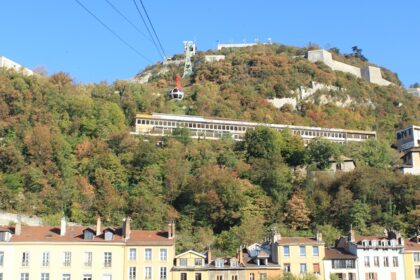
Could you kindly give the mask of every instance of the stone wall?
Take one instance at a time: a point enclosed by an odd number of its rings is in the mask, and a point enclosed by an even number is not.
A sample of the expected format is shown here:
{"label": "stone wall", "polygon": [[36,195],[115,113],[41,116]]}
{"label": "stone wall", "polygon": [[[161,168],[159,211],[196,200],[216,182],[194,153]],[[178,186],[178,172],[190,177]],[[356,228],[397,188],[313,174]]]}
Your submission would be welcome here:
{"label": "stone wall", "polygon": [[363,68],[362,69],[348,64],[333,60],[331,53],[325,50],[321,49],[319,50],[308,51],[308,61],[314,62],[321,61],[335,71],[340,71],[352,74],[358,77],[366,80],[371,83],[377,84],[383,86],[387,86],[393,83],[384,79],[382,77],[380,68],[372,66],[368,66]]}
{"label": "stone wall", "polygon": [[17,223],[18,219],[19,216],[21,221],[24,224],[34,226],[41,225],[43,224],[42,219],[35,216],[31,216],[23,215],[16,214],[2,211],[0,211],[0,225],[8,225],[11,223]]}

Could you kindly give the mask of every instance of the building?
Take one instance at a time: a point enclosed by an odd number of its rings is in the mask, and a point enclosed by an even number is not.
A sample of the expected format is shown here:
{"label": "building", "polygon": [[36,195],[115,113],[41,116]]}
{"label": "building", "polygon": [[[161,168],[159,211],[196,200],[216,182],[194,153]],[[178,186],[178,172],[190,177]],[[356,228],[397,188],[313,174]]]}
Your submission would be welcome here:
{"label": "building", "polygon": [[333,275],[337,276],[339,280],[354,280],[358,279],[357,276],[357,257],[341,249],[333,248],[326,248],[325,251],[324,265],[325,275],[325,279],[328,280]]}
{"label": "building", "polygon": [[175,257],[174,266],[172,270],[173,275],[172,280],[262,280],[272,279],[281,275],[280,265],[272,262],[271,246],[267,243],[263,244],[255,243],[245,248],[241,248],[237,251],[237,255],[233,257],[217,257],[213,259],[209,249],[205,255],[191,250],[180,254]]}
{"label": "building", "polygon": [[169,223],[167,231],[132,230],[130,226],[130,219],[125,219],[121,227],[102,227],[99,218],[96,227],[69,226],[63,218],[60,227],[44,226],[23,226],[19,223],[12,227],[0,227],[0,279],[17,279],[21,280],[38,279],[44,280],[57,279],[67,280],[76,279],[90,280],[95,279],[109,280],[164,279],[171,280],[170,270],[172,266],[175,250],[174,238],[175,234],[175,227],[173,222]]}
{"label": "building", "polygon": [[153,114],[136,114],[135,130],[133,134],[159,137],[172,135],[173,131],[178,128],[187,128],[191,133],[191,137],[196,139],[200,138],[202,139],[217,140],[226,137],[230,137],[235,140],[243,140],[248,129],[254,129],[258,126],[266,126],[280,131],[288,128],[293,134],[301,136],[305,144],[315,138],[323,138],[330,141],[343,144],[349,142],[359,142],[376,138],[376,131],[370,131],[348,130],[333,128],[327,128],[287,125],[283,124],[272,124],[213,118],[207,118],[200,116],[191,116],[177,115],[153,113]]}
{"label": "building", "polygon": [[205,55],[204,58],[205,62],[216,62],[225,60],[225,55]]}
{"label": "building", "polygon": [[404,254],[403,252],[404,260],[405,279],[408,280],[420,280],[420,234],[419,232],[416,236],[409,240],[405,242],[404,247]]}
{"label": "building", "polygon": [[357,279],[376,280],[400,280],[404,279],[404,265],[403,258],[404,240],[397,232],[393,231],[386,232],[386,234],[382,236],[355,236],[354,232],[351,229],[349,236],[341,237],[337,243],[337,249],[347,252],[358,257],[356,265],[357,269]]}
{"label": "building", "polygon": [[420,126],[412,125],[408,127],[397,131],[396,134],[397,137],[396,146],[402,153],[401,157],[403,164],[399,168],[403,174],[407,174],[420,175]]}
{"label": "building", "polygon": [[407,92],[417,97],[420,97],[420,88],[416,87],[418,88],[409,88],[408,87]]}
{"label": "building", "polygon": [[356,167],[355,161],[351,158],[343,156],[340,156],[340,160],[338,162],[336,159],[332,158],[329,159],[330,164],[330,168],[327,170],[334,173],[339,172],[349,172],[353,171]]}
{"label": "building", "polygon": [[224,48],[241,48],[255,46],[258,44],[256,43],[231,43],[223,44],[225,43],[220,44],[220,42],[217,46],[217,50],[220,50]]}
{"label": "building", "polygon": [[33,71],[3,56],[0,56],[0,68],[5,67],[3,68],[9,69],[13,69],[16,71],[28,76],[33,75]]}
{"label": "building", "polygon": [[315,62],[319,61],[330,67],[333,71],[340,71],[352,74],[357,77],[362,78],[371,83],[383,86],[387,86],[393,83],[390,82],[382,78],[381,70],[379,67],[369,66],[362,68],[343,63],[344,62],[337,61],[332,58],[332,54],[324,49],[319,49],[321,50],[316,50],[308,51],[308,61]]}
{"label": "building", "polygon": [[316,237],[312,238],[304,237],[282,237],[278,232],[273,232],[272,239],[272,243],[273,249],[276,253],[272,261],[279,264],[285,273],[290,273],[297,276],[307,274],[312,274],[317,275],[319,279],[323,279],[324,273],[323,261],[325,254],[325,244],[322,240],[322,234],[318,232]]}

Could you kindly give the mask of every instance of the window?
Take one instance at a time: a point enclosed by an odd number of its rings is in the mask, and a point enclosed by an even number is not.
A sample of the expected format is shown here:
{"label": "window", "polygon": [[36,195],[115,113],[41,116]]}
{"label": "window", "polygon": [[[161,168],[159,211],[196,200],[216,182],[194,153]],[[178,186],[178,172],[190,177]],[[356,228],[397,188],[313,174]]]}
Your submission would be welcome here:
{"label": "window", "polygon": [[370,267],[370,260],[369,256],[365,256],[364,259],[364,263],[365,267]]}
{"label": "window", "polygon": [[367,275],[366,279],[371,280],[376,280],[377,278],[376,277],[376,273],[366,273],[366,277]]}
{"label": "window", "polygon": [[238,276],[236,275],[232,275],[231,280],[238,280]]}
{"label": "window", "polygon": [[113,238],[114,234],[113,234],[112,230],[106,230],[105,233],[105,240],[113,240]]}
{"label": "window", "polygon": [[62,276],[62,280],[71,280],[71,278],[70,274],[63,274]]}
{"label": "window", "polygon": [[223,280],[223,276],[221,275],[217,275],[216,278],[216,280]]}
{"label": "window", "polygon": [[0,266],[3,266],[4,262],[4,252],[0,252]]}
{"label": "window", "polygon": [[286,256],[290,256],[289,246],[283,246],[283,255]]}
{"label": "window", "polygon": [[306,251],[305,246],[300,246],[300,256],[306,256]]}
{"label": "window", "polygon": [[250,273],[250,275],[249,280],[255,280],[255,276],[254,273]]}
{"label": "window", "polygon": [[136,249],[134,248],[130,248],[129,251],[129,260],[136,260]]}
{"label": "window", "polygon": [[102,280],[112,280],[112,275],[108,274],[103,274]]}
{"label": "window", "polygon": [[389,260],[387,256],[385,256],[384,259],[384,267],[389,267]]}
{"label": "window", "polygon": [[290,263],[285,263],[284,266],[284,272],[290,272],[291,267],[290,269]]}
{"label": "window", "polygon": [[215,260],[215,265],[217,268],[221,268],[224,267],[224,260],[219,258]]}
{"label": "window", "polygon": [[416,265],[415,268],[415,279],[418,280],[420,279],[420,266],[418,265]]}
{"label": "window", "polygon": [[92,274],[84,274],[83,276],[83,280],[92,280]]}
{"label": "window", "polygon": [[49,273],[41,273],[41,280],[49,280],[50,278],[49,277]]}
{"label": "window", "polygon": [[267,280],[267,274],[265,273],[260,273],[260,280]]}
{"label": "window", "polygon": [[167,249],[160,249],[160,260],[162,261],[166,261],[167,259]]}
{"label": "window", "polygon": [[4,280],[3,277],[3,273],[0,273],[0,280]]}
{"label": "window", "polygon": [[42,266],[44,267],[48,267],[49,265],[49,252],[43,252],[42,257]]}
{"label": "window", "polygon": [[167,268],[165,267],[160,267],[160,279],[162,280],[166,280],[167,278]]}
{"label": "window", "polygon": [[136,278],[136,267],[129,267],[129,280],[135,280]]}
{"label": "window", "polygon": [[398,261],[398,257],[395,257],[394,255],[393,260],[393,265],[394,267],[398,267],[399,266]]}
{"label": "window", "polygon": [[67,251],[65,251],[64,254],[63,265],[67,267],[71,265],[71,252]]}
{"label": "window", "polygon": [[27,267],[25,266],[29,266],[29,252],[23,252],[22,255],[22,266]]}
{"label": "window", "polygon": [[187,259],[185,258],[180,258],[179,261],[180,266],[187,266]]}
{"label": "window", "polygon": [[112,265],[112,253],[110,252],[105,252],[104,255],[104,267],[111,267]]}
{"label": "window", "polygon": [[85,252],[84,255],[84,265],[88,267],[92,266],[92,252]]}
{"label": "window", "polygon": [[350,268],[355,268],[355,260],[339,260],[335,259],[337,260],[332,260],[332,267],[333,269]]}
{"label": "window", "polygon": [[420,253],[418,252],[416,252],[412,255],[414,256],[414,260],[415,262],[420,261]]}
{"label": "window", "polygon": [[0,241],[6,241],[6,232],[0,232]]}
{"label": "window", "polygon": [[94,236],[94,235],[93,231],[92,231],[88,229],[87,228],[84,232],[84,239],[87,240],[93,240]]}
{"label": "window", "polygon": [[29,273],[21,273],[20,276],[20,280],[29,280]]}
{"label": "window", "polygon": [[378,256],[374,256],[374,265],[375,267],[379,267],[379,257]]}
{"label": "window", "polygon": [[151,260],[152,258],[152,249],[148,248],[146,248],[145,251],[145,260]]}
{"label": "window", "polygon": [[320,268],[319,263],[314,263],[313,266],[313,273],[316,274],[320,274]]}
{"label": "window", "polygon": [[150,267],[145,267],[145,279],[152,279],[152,268]]}
{"label": "window", "polygon": [[319,247],[317,246],[313,246],[313,256],[319,256]]}
{"label": "window", "polygon": [[300,273],[303,274],[307,272],[307,269],[306,264],[300,264]]}
{"label": "window", "polygon": [[180,277],[181,275],[180,279],[181,277],[181,280],[187,280],[187,273],[181,273]]}
{"label": "window", "polygon": [[195,273],[195,280],[201,280],[202,278],[202,277],[201,273]]}
{"label": "window", "polygon": [[202,266],[202,259],[198,258],[195,258],[194,262],[195,264],[195,266]]}

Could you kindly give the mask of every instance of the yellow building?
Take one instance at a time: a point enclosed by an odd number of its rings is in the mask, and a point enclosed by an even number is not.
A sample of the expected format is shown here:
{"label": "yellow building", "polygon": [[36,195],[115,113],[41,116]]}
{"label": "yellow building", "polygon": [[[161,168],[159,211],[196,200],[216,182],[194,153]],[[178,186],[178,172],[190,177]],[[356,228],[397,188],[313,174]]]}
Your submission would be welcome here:
{"label": "yellow building", "polygon": [[208,280],[208,265],[206,261],[206,256],[192,250],[188,251],[175,256],[174,265],[172,269],[172,280]]}
{"label": "yellow building", "polygon": [[63,218],[60,227],[42,226],[22,226],[18,223],[15,227],[0,227],[0,280],[12,279],[25,280],[39,279],[44,280],[69,280],[76,279],[89,280],[96,279],[107,280],[164,279],[171,280],[170,270],[175,250],[174,238],[175,232],[174,223],[170,223],[167,231],[156,231],[130,230],[130,219],[124,220],[123,226],[118,228],[102,228],[99,218],[96,227],[69,226]]}
{"label": "yellow building", "polygon": [[403,255],[404,261],[405,279],[408,280],[419,280],[420,278],[420,235],[417,235],[417,236],[405,242],[404,247]]}
{"label": "yellow building", "polygon": [[322,240],[322,236],[319,232],[315,238],[299,237],[282,237],[280,234],[276,233],[272,237],[272,244],[276,249],[276,254],[273,259],[273,261],[278,263],[282,267],[283,271],[291,273],[295,275],[312,274],[318,275],[320,279],[324,277],[323,261],[325,253],[325,244]]}

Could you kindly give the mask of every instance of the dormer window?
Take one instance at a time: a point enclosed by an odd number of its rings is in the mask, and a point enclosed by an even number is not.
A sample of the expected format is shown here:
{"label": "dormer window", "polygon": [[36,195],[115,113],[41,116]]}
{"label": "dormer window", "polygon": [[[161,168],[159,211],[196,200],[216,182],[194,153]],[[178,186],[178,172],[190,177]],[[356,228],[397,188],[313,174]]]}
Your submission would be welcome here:
{"label": "dormer window", "polygon": [[235,258],[231,258],[229,262],[230,262],[230,267],[238,267],[238,260]]}
{"label": "dormer window", "polygon": [[224,266],[224,260],[219,258],[215,260],[215,267],[219,268],[223,268]]}
{"label": "dormer window", "polygon": [[369,241],[363,241],[363,245],[365,246],[369,246]]}
{"label": "dormer window", "polygon": [[107,228],[104,232],[105,241],[106,240],[113,240],[114,232],[112,230],[108,229]]}
{"label": "dormer window", "polygon": [[371,242],[372,247],[373,246],[377,246],[377,242],[373,240]]}
{"label": "dormer window", "polygon": [[95,233],[90,229],[85,229],[84,232],[84,240],[93,240],[94,238]]}

